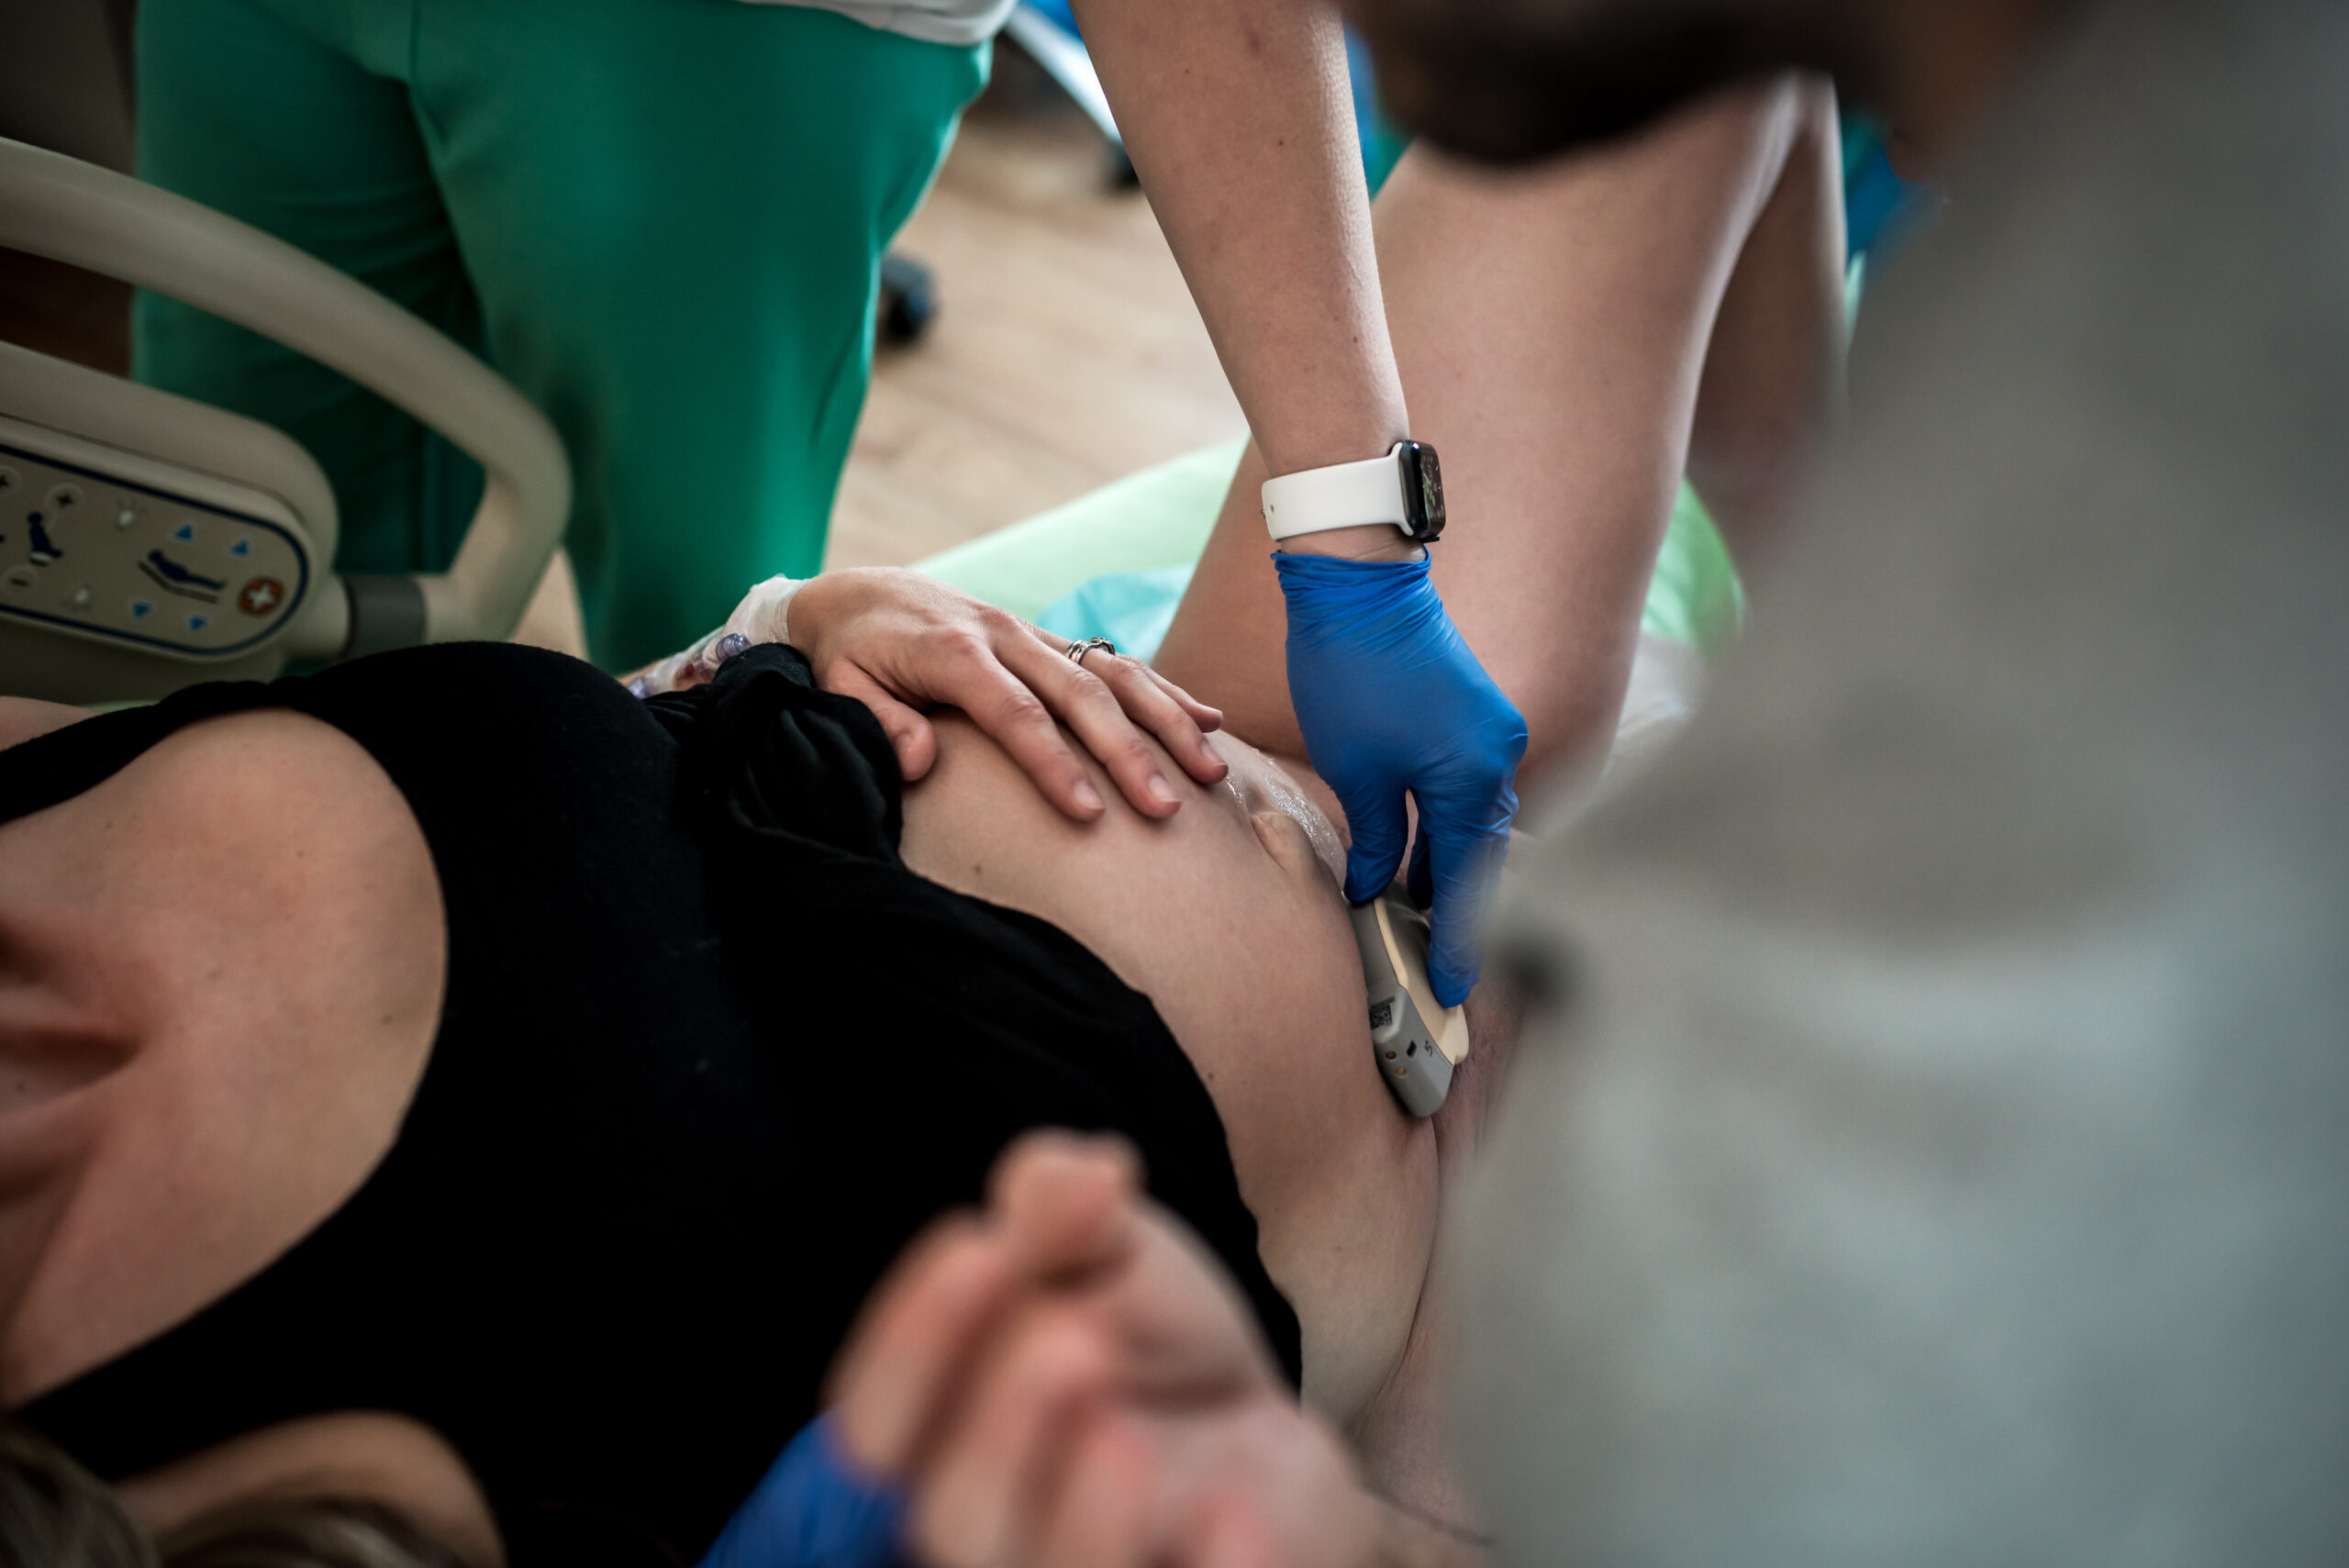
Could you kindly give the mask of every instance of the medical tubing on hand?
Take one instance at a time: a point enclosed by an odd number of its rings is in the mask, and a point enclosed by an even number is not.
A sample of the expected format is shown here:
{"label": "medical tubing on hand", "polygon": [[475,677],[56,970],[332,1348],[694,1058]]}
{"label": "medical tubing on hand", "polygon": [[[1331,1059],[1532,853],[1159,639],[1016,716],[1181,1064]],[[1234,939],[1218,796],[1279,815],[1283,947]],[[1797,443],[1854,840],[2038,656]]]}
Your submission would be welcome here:
{"label": "medical tubing on hand", "polygon": [[898,1488],[859,1473],[841,1447],[831,1414],[811,1420],[788,1444],[702,1560],[700,1568],[896,1568],[903,1561],[898,1543],[906,1508]]}
{"label": "medical tubing on hand", "polygon": [[1369,562],[1282,551],[1273,557],[1287,606],[1286,662],[1292,702],[1314,767],[1333,788],[1346,812],[1352,839],[1344,895],[1355,903],[1375,895],[1394,879],[1407,837],[1406,792],[1417,802],[1431,903],[1430,977],[1440,1005],[1464,1001],[1479,971],[1476,941],[1480,915],[1502,861],[1517,804],[1513,775],[1528,741],[1525,721],[1459,636],[1429,578],[1430,562]]}

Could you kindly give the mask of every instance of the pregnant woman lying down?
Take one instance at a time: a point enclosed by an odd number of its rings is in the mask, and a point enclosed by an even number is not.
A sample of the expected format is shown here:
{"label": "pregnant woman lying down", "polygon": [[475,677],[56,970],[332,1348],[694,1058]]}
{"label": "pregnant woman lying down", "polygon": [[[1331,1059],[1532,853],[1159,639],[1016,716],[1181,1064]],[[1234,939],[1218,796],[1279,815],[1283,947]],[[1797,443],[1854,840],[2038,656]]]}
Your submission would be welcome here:
{"label": "pregnant woman lying down", "polygon": [[[870,709],[815,687],[802,655],[777,643],[741,652],[698,690],[641,701],[588,666],[536,651],[473,644],[392,654],[277,684],[199,686],[152,708],[77,719],[0,753],[0,1039],[12,1089],[0,1126],[0,1392],[24,1419],[138,1498],[328,1415],[399,1468],[411,1436],[461,1463],[513,1562],[696,1556],[816,1402],[819,1374],[877,1273],[928,1219],[979,1196],[985,1169],[1010,1136],[1038,1124],[1117,1129],[1142,1150],[1154,1193],[1246,1280],[1264,1333],[1334,1413],[1366,1406],[1410,1331],[1435,1212],[1432,1133],[1398,1114],[1368,1061],[1358,964],[1330,867],[1339,843],[1310,787],[1250,747],[1161,718],[1203,785],[1157,747],[1141,752],[1180,807],[1146,817],[1088,767],[1107,810],[1073,822],[977,728],[941,716],[930,776],[913,792]],[[819,661],[914,621],[1034,637],[907,573],[819,579],[793,606],[794,633]],[[1091,654],[1144,712],[1155,683]],[[71,717],[23,706],[19,729]]]}
{"label": "pregnant woman lying down", "polygon": [[[741,651],[696,689],[646,698],[561,656],[493,645],[416,649],[268,686],[197,686],[153,708],[105,715],[0,703],[0,1402],[108,1482],[156,1532],[240,1497],[335,1493],[389,1505],[475,1562],[694,1562],[818,1401],[820,1379],[860,1302],[904,1243],[947,1207],[974,1201],[1004,1145],[1039,1125],[1116,1131],[1138,1151],[1150,1193],[1229,1269],[1276,1362],[1353,1441],[1373,1479],[1432,1508],[1427,1284],[1442,1181],[1483,1101],[1473,1071],[1433,1125],[1402,1114],[1370,1062],[1359,967],[1337,884],[1344,824],[1296,748],[1264,542],[1225,531],[1169,639],[1165,673],[1230,709],[1230,729],[1139,664],[1096,652],[1075,666],[1039,633],[904,573],[818,578],[789,605],[790,641]],[[1604,732],[1637,614],[1642,543],[1579,525],[1601,501],[1659,534],[1711,340],[1741,340],[1740,281],[1815,260],[1800,222],[1820,96],[1787,86],[1736,94],[1599,169],[1607,222],[1654,228],[1635,272],[1648,317],[1555,241],[1591,194],[1583,172],[1495,189],[1399,172],[1381,207],[1418,203],[1399,231],[1446,234],[1455,262],[1431,278],[1409,253],[1390,257],[1406,380],[1453,477],[1456,531],[1437,573],[1460,628],[1528,717],[1530,784]],[[1579,350],[1588,373],[1499,388],[1413,357],[1496,285],[1512,298],[1494,363],[1542,331],[1582,350],[1608,320],[1681,322],[1654,376]],[[1758,317],[1735,388],[1745,394],[1788,331],[1783,308]],[[1579,442],[1637,478],[1561,485]],[[1795,355],[1786,380],[1806,396],[1817,358]],[[1549,435],[1526,439],[1526,408],[1551,409]]]}

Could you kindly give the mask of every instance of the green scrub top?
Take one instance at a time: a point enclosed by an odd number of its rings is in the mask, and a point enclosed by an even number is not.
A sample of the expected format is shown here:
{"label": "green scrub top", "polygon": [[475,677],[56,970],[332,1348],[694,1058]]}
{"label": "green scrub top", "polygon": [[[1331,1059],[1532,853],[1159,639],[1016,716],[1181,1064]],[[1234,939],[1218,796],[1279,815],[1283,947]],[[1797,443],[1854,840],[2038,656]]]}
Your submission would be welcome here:
{"label": "green scrub top", "polygon": [[[671,652],[723,617],[749,582],[819,567],[831,504],[869,379],[876,261],[924,193],[988,66],[988,46],[935,44],[871,28],[825,10],[712,0],[143,0],[138,14],[139,155],[142,177],[257,226],[354,275],[473,349],[549,414],[566,440],[577,484],[569,534],[594,658],[618,670]],[[379,399],[289,350],[177,302],[148,294],[134,314],[136,371],[143,381],[275,424],[309,448],[332,480],[344,528],[338,565],[351,572],[438,571],[447,564],[480,495],[481,475],[471,461]]]}

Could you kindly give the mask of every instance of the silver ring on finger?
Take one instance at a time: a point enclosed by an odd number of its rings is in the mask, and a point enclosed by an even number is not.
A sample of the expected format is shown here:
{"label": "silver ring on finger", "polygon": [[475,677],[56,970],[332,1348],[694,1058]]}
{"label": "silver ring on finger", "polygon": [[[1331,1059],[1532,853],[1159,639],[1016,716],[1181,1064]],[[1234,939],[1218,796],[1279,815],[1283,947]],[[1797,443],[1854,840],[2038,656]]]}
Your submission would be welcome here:
{"label": "silver ring on finger", "polygon": [[1097,651],[1115,655],[1118,651],[1113,641],[1107,637],[1096,637],[1070,642],[1063,651],[1066,658],[1081,667],[1086,654]]}

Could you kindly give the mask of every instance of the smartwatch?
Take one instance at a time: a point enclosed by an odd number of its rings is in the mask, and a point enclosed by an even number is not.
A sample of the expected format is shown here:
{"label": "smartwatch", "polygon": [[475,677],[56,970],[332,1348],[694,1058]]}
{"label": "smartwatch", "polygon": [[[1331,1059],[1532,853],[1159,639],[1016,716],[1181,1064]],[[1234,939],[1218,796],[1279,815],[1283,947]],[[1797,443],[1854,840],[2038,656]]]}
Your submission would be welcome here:
{"label": "smartwatch", "polygon": [[1263,514],[1274,541],[1335,528],[1370,525],[1394,526],[1413,542],[1427,543],[1439,538],[1446,522],[1441,473],[1435,450],[1427,444],[1404,439],[1379,458],[1288,473],[1264,482],[1261,493]]}

